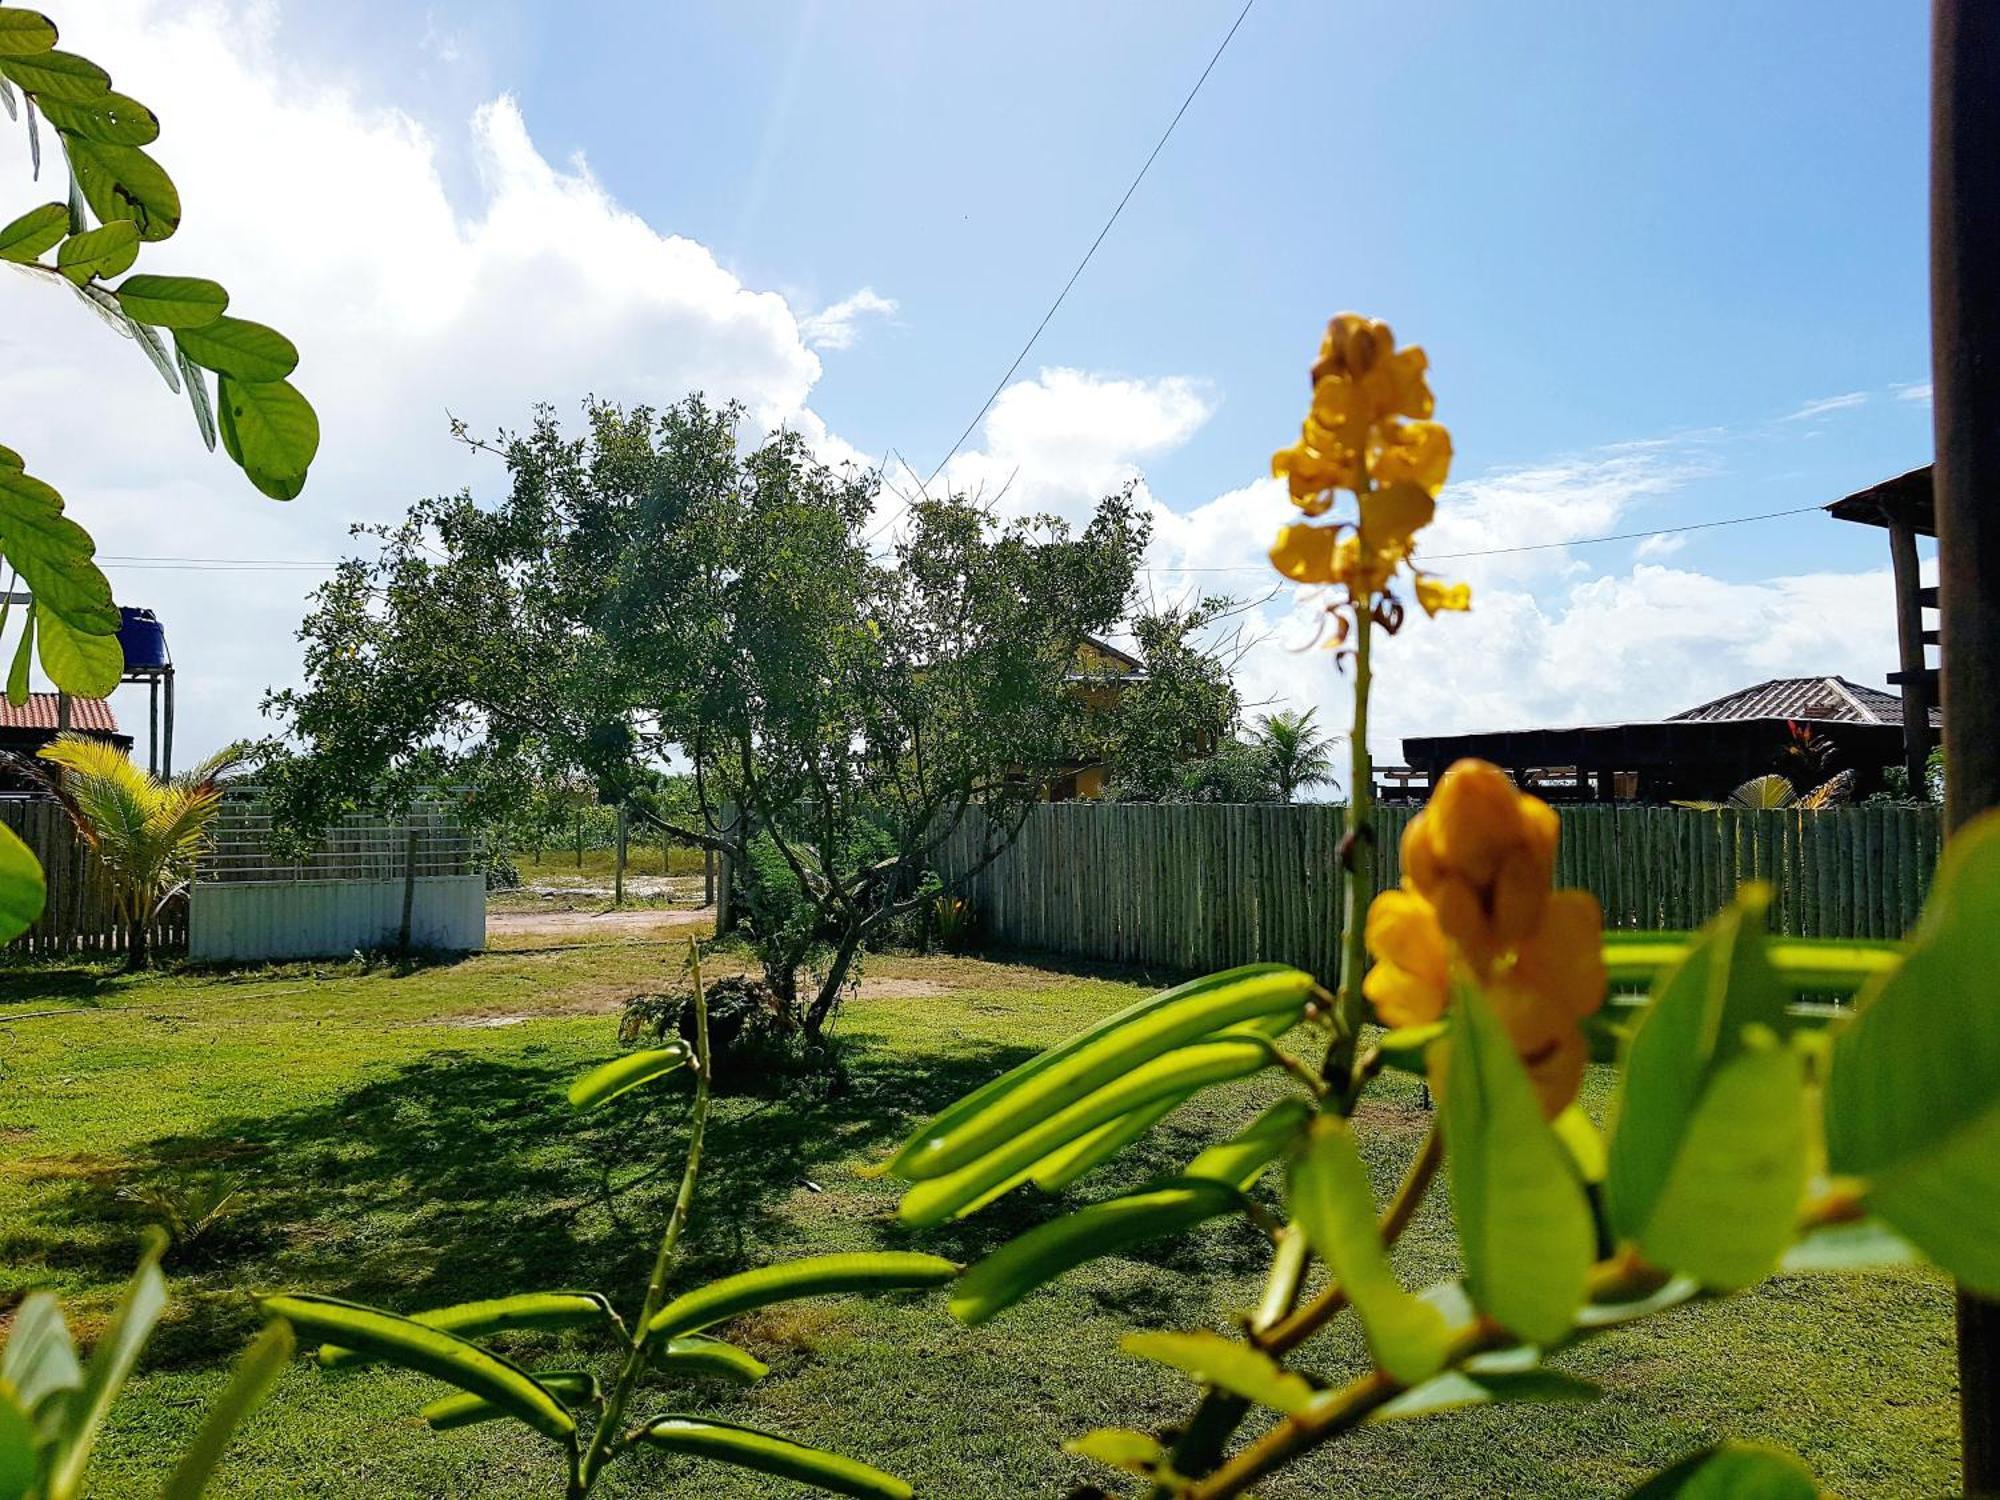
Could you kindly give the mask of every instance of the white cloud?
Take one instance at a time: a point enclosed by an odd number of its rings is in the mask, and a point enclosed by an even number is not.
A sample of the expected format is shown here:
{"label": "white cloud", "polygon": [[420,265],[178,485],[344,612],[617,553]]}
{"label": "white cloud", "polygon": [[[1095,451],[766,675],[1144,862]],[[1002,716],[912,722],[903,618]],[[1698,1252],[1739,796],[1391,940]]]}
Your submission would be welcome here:
{"label": "white cloud", "polygon": [[1857,408],[1865,404],[1869,398],[1865,392],[1851,392],[1807,401],[1782,419],[1788,421],[1806,420],[1839,411]]}
{"label": "white cloud", "polygon": [[807,344],[816,349],[844,350],[853,346],[859,336],[859,325],[865,317],[892,317],[898,309],[897,301],[879,295],[870,287],[864,287],[800,321],[800,330]]}
{"label": "white cloud", "polygon": [[1639,560],[1654,560],[1676,554],[1685,547],[1687,539],[1683,534],[1655,533],[1642,539],[1634,549],[1634,557]]}
{"label": "white cloud", "polygon": [[1928,381],[1895,384],[1891,388],[1897,400],[1930,406],[1933,401],[1933,383]]}

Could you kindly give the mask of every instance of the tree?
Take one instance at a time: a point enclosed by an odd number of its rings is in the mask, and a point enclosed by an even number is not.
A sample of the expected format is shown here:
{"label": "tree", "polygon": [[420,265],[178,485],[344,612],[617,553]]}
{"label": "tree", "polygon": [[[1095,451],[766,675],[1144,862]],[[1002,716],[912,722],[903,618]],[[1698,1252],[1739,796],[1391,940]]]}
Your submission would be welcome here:
{"label": "tree", "polygon": [[149,966],[148,930],[167,902],[187,885],[222,799],[222,780],[245,757],[242,747],[230,747],[165,782],[136,765],[124,751],[98,738],[66,732],[37,754],[53,768],[42,777],[104,867],[111,884],[114,905],[127,930],[127,969],[140,970]]}
{"label": "tree", "polygon": [[1302,714],[1288,709],[1262,717],[1255,738],[1267,753],[1280,802],[1291,803],[1296,791],[1304,787],[1334,784],[1332,749],[1334,737],[1318,733],[1314,721],[1316,710],[1308,709]]}
{"label": "tree", "polygon": [[1134,801],[1224,800],[1191,796],[1189,788],[1201,779],[1193,770],[1228,744],[1240,714],[1240,699],[1231,675],[1233,654],[1212,641],[1218,626],[1243,610],[1238,600],[1212,596],[1194,603],[1150,610],[1133,621],[1132,634],[1145,672],[1122,690],[1115,706],[1090,718],[1094,756],[1110,767],[1114,797]]}
{"label": "tree", "polygon": [[[583,437],[567,437],[545,408],[527,433],[489,445],[510,471],[509,494],[489,509],[462,495],[419,502],[401,525],[367,530],[377,555],[348,560],[316,597],[304,625],[306,687],[267,699],[292,741],[267,747],[268,779],[280,819],[309,831],[358,799],[393,799],[428,781],[499,787],[522,775],[587,774],[603,802],[623,804],[672,835],[731,856],[747,885],[749,921],[774,995],[811,1035],[823,1030],[867,938],[925,898],[917,878],[974,803],[987,810],[977,862],[995,858],[1087,731],[1071,678],[1078,643],[1122,617],[1147,530],[1128,493],[1108,497],[1081,532],[1048,517],[1003,524],[965,496],[918,499],[890,557],[870,550],[876,477],[821,465],[795,433],[739,450],[740,411],[693,398],[664,411],[590,403]],[[657,788],[661,770],[685,771],[686,781]],[[798,985],[806,967],[820,974],[809,996]]]}
{"label": "tree", "polygon": [[[45,201],[0,226],[0,257],[49,285],[66,288],[146,356],[172,391],[186,391],[202,439],[212,451],[218,441],[260,492],[287,501],[302,492],[319,441],[318,416],[289,379],[300,358],[289,338],[262,324],[226,315],[229,293],[215,281],[190,276],[126,275],[144,247],[174,235],[183,216],[179,194],[168,174],[145,149],[159,134],[159,120],[142,102],[112,90],[109,74],[88,59],[56,49],[57,27],[40,13],[9,6],[0,11],[0,105],[10,119],[24,119],[36,178],[43,164],[43,126],[51,128],[65,166],[67,201]],[[8,697],[17,705],[25,701],[33,656],[60,691],[102,698],[121,680],[120,614],[87,532],[67,516],[58,490],[28,472],[22,455],[0,443],[0,552],[15,581],[32,592],[7,678]],[[39,914],[44,894],[39,866],[12,832],[0,827],[0,939],[13,937]],[[11,605],[0,605],[0,634],[8,625]]]}

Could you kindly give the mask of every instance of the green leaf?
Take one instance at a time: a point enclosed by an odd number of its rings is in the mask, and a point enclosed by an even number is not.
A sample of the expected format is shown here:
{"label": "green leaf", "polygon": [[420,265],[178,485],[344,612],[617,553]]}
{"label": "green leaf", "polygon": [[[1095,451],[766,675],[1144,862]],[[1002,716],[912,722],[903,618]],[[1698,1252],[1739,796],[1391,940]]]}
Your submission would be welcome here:
{"label": "green leaf", "polygon": [[[1766,941],[1765,956],[1779,984],[1792,993],[1849,995],[1896,965],[1905,945],[1894,940],[1776,937]],[[1659,977],[1683,961],[1697,939],[1693,933],[1612,931],[1604,934],[1603,950],[1612,989],[1651,988]]]}
{"label": "green leaf", "polygon": [[[596,1292],[557,1291],[522,1294],[450,1305],[411,1314],[408,1321],[463,1338],[526,1330],[549,1331],[596,1326],[622,1332],[622,1324],[608,1301]],[[365,1352],[331,1343],[318,1350],[317,1361],[325,1369],[362,1363],[369,1357]]]}
{"label": "green leaf", "polygon": [[1414,1386],[1436,1374],[1447,1360],[1452,1336],[1442,1312],[1398,1285],[1382,1241],[1368,1175],[1346,1121],[1330,1114],[1315,1119],[1305,1148],[1292,1160],[1287,1180],[1287,1209],[1304,1231],[1311,1248],[1327,1263],[1360,1317],[1375,1362],[1403,1385]]}
{"label": "green leaf", "polygon": [[[289,500],[301,492],[319,441],[319,420],[306,398],[285,380],[246,385],[224,375],[218,381],[220,432],[225,451],[240,465],[256,487],[272,499]],[[184,344],[189,332],[175,336]]]}
{"label": "green leaf", "polygon": [[27,930],[42,913],[46,899],[45,876],[32,851],[11,829],[0,825],[0,943],[8,942]]}
{"label": "green leaf", "polygon": [[29,94],[39,98],[86,102],[107,93],[110,79],[103,69],[83,57],[63,51],[38,48],[26,53],[10,53],[0,46],[0,71]]}
{"label": "green leaf", "polygon": [[140,244],[138,226],[130,220],[115,220],[93,230],[65,239],[58,250],[57,265],[64,275],[79,285],[94,278],[117,276],[129,268],[136,258]]}
{"label": "green leaf", "polygon": [[258,1303],[267,1316],[284,1319],[300,1332],[433,1377],[485,1399],[554,1441],[566,1441],[575,1431],[575,1421],[556,1399],[520,1367],[451,1333],[376,1309],[321,1296],[291,1294],[262,1297]]}
{"label": "green leaf", "polygon": [[1275,965],[1255,965],[1196,981],[1139,1003],[979,1090],[919,1131],[892,1160],[889,1171],[907,1179],[938,1178],[981,1157],[1018,1133],[1140,1065],[1170,1050],[1250,1019],[1301,1015],[1315,986],[1309,974]]}
{"label": "green leaf", "polygon": [[638,1435],[638,1439],[665,1450],[700,1457],[814,1486],[839,1494],[869,1500],[911,1500],[913,1489],[898,1478],[860,1462],[750,1427],[690,1416],[668,1415],[651,1422]]}
{"label": "green leaf", "polygon": [[17,471],[24,468],[24,460],[16,451],[0,444],[0,468],[9,468]]}
{"label": "green leaf", "polygon": [[1383,1423],[1418,1418],[1456,1409],[1489,1404],[1540,1404],[1592,1402],[1603,1395],[1602,1388],[1589,1380],[1541,1367],[1520,1370],[1480,1370],[1469,1367],[1441,1373],[1390,1401],[1369,1416],[1370,1423]]}
{"label": "green leaf", "polygon": [[955,1263],[937,1256],[908,1252],[841,1253],[809,1257],[734,1275],[706,1284],[674,1299],[656,1313],[645,1331],[652,1337],[671,1337],[698,1331],[756,1308],[801,1298],[846,1293],[867,1293],[933,1287],[953,1279],[960,1269]]}
{"label": "green leaf", "polygon": [[1118,1154],[1186,1102],[1184,1096],[1159,1100],[1082,1137],[1037,1163],[1028,1175],[1035,1185],[1048,1193],[1061,1191]]}
{"label": "green leaf", "polygon": [[218,434],[213,408],[207,384],[207,374],[189,360],[176,341],[174,351],[176,363],[182,377],[199,432],[208,450],[212,452],[216,446]]}
{"label": "green leaf", "polygon": [[1812,1475],[1795,1457],[1778,1450],[1731,1440],[1723,1442],[1688,1457],[1629,1492],[1628,1500],[1815,1500],[1823,1493]]}
{"label": "green leaf", "polygon": [[24,611],[23,628],[7,678],[6,694],[9,703],[19,708],[28,702],[35,632],[35,612],[30,609]]}
{"label": "green leaf", "polygon": [[226,1390],[211,1410],[162,1491],[162,1500],[193,1500],[201,1494],[241,1422],[262,1403],[291,1360],[296,1346],[289,1325],[278,1321],[267,1326],[239,1359]]}
{"label": "green leaf", "polygon": [[1919,1263],[1922,1258],[1916,1247],[1875,1218],[1854,1223],[1826,1226],[1812,1231],[1790,1247],[1781,1259],[1779,1270],[1787,1274],[1801,1274],[1856,1271]]}
{"label": "green leaf", "polygon": [[1469,1289],[1476,1305],[1526,1342],[1548,1345],[1567,1333],[1582,1298],[1596,1240],[1590,1213],[1564,1147],[1543,1119],[1537,1095],[1504,1027],[1481,994],[1463,986],[1454,995],[1440,1117],[1447,1142],[1453,1209]]}
{"label": "green leaf", "polygon": [[0,229],[0,259],[20,263],[30,263],[64,239],[68,229],[67,211],[61,203],[46,203],[26,212]]}
{"label": "green leaf", "polygon": [[157,1264],[168,1243],[164,1234],[150,1231],[137,1268],[85,1367],[82,1387],[66,1405],[46,1484],[48,1500],[70,1500],[81,1492],[84,1473],[98,1433],[116,1397],[131,1372],[166,1303],[166,1284]]}
{"label": "green leaf", "polygon": [[25,1500],[32,1490],[38,1477],[38,1454],[35,1429],[30,1417],[7,1387],[0,1385],[0,1500]]}
{"label": "green leaf", "polygon": [[1620,1300],[1589,1303],[1577,1313],[1576,1322],[1578,1328],[1594,1331],[1640,1320],[1692,1300],[1703,1293],[1700,1284],[1690,1277],[1680,1276],[1665,1279],[1644,1294]]}
{"label": "green leaf", "polygon": [[1296,1143],[1312,1118],[1312,1108],[1303,1098],[1292,1094],[1273,1104],[1236,1135],[1203,1150],[1183,1169],[1182,1177],[1215,1179],[1247,1191],[1269,1166]]}
{"label": "green leaf", "polygon": [[670,1339],[653,1354],[654,1364],[675,1374],[717,1376],[742,1385],[754,1384],[769,1374],[769,1367],[747,1351],[725,1341],[701,1334],[689,1334]]}
{"label": "green leaf", "polygon": [[170,353],[158,330],[151,326],[131,320],[128,314],[127,321],[135,342],[174,394],[180,394],[181,386],[175,356]]}
{"label": "green leaf", "polygon": [[182,348],[194,362],[246,385],[282,381],[296,370],[299,358],[297,347],[285,335],[261,323],[220,315],[204,324],[183,327],[177,336]]}
{"label": "green leaf", "polygon": [[1742,1048],[1744,1027],[1755,1024],[1776,1032],[1784,1031],[1784,995],[1765,957],[1763,931],[1769,888],[1746,884],[1735,901],[1707,925],[1678,966],[1666,975],[1632,1038],[1622,1071],[1605,1188],[1610,1222],[1620,1237],[1637,1241],[1645,1232],[1711,1075]]}
{"label": "green leaf", "polygon": [[1137,1475],[1150,1476],[1167,1460],[1168,1453],[1151,1434],[1125,1428],[1104,1428],[1062,1442],[1062,1448],[1068,1453]]}
{"label": "green leaf", "polygon": [[1239,1211],[1244,1199],[1233,1187],[1209,1180],[1187,1179],[1091,1205],[1033,1228],[981,1259],[964,1274],[949,1306],[952,1316],[969,1327],[985,1322],[1048,1281],[1085,1262],[1186,1229],[1218,1215]]}
{"label": "green leaf", "polygon": [[1958,830],[1949,841],[1905,961],[1864,993],[1852,1022],[1835,1034],[1825,1099],[1827,1154],[1833,1172],[1867,1178],[1866,1199],[1872,1211],[1966,1284],[1987,1296],[2000,1295],[2000,1011],[1989,1000],[1993,976],[2000,971],[2000,814],[1986,813]]}
{"label": "green leaf", "polygon": [[1587,1184],[1598,1184],[1604,1180],[1608,1167],[1607,1149],[1602,1134],[1580,1104],[1572,1103],[1551,1122],[1552,1128],[1563,1144],[1580,1179]]}
{"label": "green leaf", "polygon": [[63,618],[38,600],[35,610],[40,657],[45,673],[60,689],[76,697],[105,698],[116,688],[123,676],[124,662],[121,643],[115,634],[86,633],[74,629]]}
{"label": "green leaf", "polygon": [[[463,1393],[428,1403],[420,1410],[420,1416],[432,1430],[448,1430],[506,1418],[510,1413],[479,1396]],[[584,1370],[537,1370],[531,1377],[546,1390],[575,1404],[595,1401],[601,1394],[596,1375]]]}
{"label": "green leaf", "polygon": [[1385,1066],[1421,1077],[1427,1076],[1430,1045],[1443,1037],[1448,1029],[1448,1022],[1439,1021],[1393,1029],[1385,1032],[1376,1043]]}
{"label": "green leaf", "polygon": [[45,96],[39,101],[46,117],[60,132],[99,142],[133,146],[149,145],[159,134],[159,121],[153,111],[138,101],[115,91],[107,91],[85,101],[72,101]]}
{"label": "green leaf", "polygon": [[94,546],[89,534],[64,515],[62,498],[53,488],[17,469],[0,465],[0,547],[40,606],[57,615],[74,630],[89,634],[115,635],[121,620],[109,584],[91,560]]}
{"label": "green leaf", "polygon": [[54,46],[58,35],[56,26],[44,16],[34,11],[15,7],[0,7],[0,57],[21,57],[46,52]]}
{"label": "green leaf", "polygon": [[139,226],[141,240],[151,243],[172,236],[182,216],[178,192],[169,176],[142,148],[65,135],[64,142],[77,187],[100,223],[129,218]]}
{"label": "green leaf", "polygon": [[599,1066],[575,1080],[568,1090],[568,1100],[574,1108],[587,1109],[617,1097],[638,1086],[680,1068],[692,1059],[687,1047],[676,1044],[666,1047],[632,1052]]}
{"label": "green leaf", "polygon": [[1746,1027],[1746,1049],[1721,1066],[1707,1085],[1684,1134],[1671,1170],[1638,1243],[1649,1263],[1690,1276],[1712,1290],[1737,1291],[1769,1276],[1794,1236],[1807,1176],[1807,1102],[1802,1055],[1760,1026]]}
{"label": "green leaf", "polygon": [[898,1216],[912,1227],[934,1227],[962,1213],[1005,1184],[1019,1182],[1039,1162],[1075,1140],[1165,1097],[1184,1098],[1204,1087],[1243,1078],[1273,1064],[1275,1054],[1268,1040],[1245,1037],[1219,1040],[1177,1049],[1151,1059],[1000,1143],[997,1148],[953,1172],[918,1181],[903,1197]]}
{"label": "green leaf", "polygon": [[115,291],[126,313],[136,321],[180,331],[197,329],[220,319],[230,302],[227,290],[207,278],[140,274],[128,277]]}
{"label": "green leaf", "polygon": [[12,1389],[21,1406],[37,1421],[42,1438],[52,1438],[57,1432],[67,1396],[82,1387],[84,1375],[57,1300],[52,1293],[40,1291],[29,1294],[17,1309],[0,1358],[0,1383]]}
{"label": "green leaf", "polygon": [[1169,1366],[1201,1384],[1210,1385],[1289,1416],[1296,1416],[1312,1405],[1317,1392],[1301,1375],[1281,1369],[1271,1357],[1243,1342],[1208,1332],[1150,1332],[1124,1335],[1120,1346],[1129,1354]]}

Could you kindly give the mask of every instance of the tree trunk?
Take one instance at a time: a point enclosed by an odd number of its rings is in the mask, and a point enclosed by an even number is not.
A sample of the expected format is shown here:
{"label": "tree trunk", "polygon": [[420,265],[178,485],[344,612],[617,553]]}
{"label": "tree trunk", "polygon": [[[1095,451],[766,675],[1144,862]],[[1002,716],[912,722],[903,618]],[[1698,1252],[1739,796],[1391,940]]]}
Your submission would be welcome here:
{"label": "tree trunk", "polygon": [[127,916],[127,936],[126,971],[133,972],[148,969],[151,965],[151,954],[149,946],[149,920],[144,917]]}
{"label": "tree trunk", "polygon": [[807,1037],[817,1042],[838,1000],[864,936],[864,929],[856,928],[843,936],[819,992],[805,1018],[805,1030]]}

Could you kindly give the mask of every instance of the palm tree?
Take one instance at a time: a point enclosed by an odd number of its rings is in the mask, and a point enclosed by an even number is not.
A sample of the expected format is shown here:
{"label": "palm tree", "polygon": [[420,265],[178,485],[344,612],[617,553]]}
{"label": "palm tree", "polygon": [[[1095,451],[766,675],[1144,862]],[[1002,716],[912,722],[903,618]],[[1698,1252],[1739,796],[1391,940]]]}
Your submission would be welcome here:
{"label": "palm tree", "polygon": [[1262,717],[1254,738],[1267,754],[1281,803],[1291,803],[1295,791],[1309,786],[1334,784],[1332,747],[1335,739],[1318,734],[1314,722],[1316,710],[1309,709],[1302,714],[1285,710]]}
{"label": "palm tree", "polygon": [[52,768],[41,777],[67,811],[82,838],[95,850],[110,879],[114,903],[128,933],[127,968],[136,970],[149,966],[148,930],[167,901],[187,885],[222,797],[221,779],[244,759],[244,747],[233,746],[166,782],[137,766],[124,751],[103,740],[66,732],[38,753]]}
{"label": "palm tree", "polygon": [[1753,778],[1734,789],[1724,802],[1677,800],[1675,805],[1700,811],[1737,810],[1771,810],[1797,807],[1806,810],[1822,810],[1844,805],[1851,799],[1855,777],[1852,770],[1844,770],[1801,795],[1788,776],[1773,773]]}

